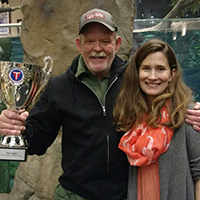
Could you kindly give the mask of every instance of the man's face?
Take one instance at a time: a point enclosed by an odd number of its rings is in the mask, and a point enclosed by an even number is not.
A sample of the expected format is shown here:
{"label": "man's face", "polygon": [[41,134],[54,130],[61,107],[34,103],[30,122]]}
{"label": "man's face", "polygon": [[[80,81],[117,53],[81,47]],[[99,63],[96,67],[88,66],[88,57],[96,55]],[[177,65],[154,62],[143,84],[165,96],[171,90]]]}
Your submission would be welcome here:
{"label": "man's face", "polygon": [[85,63],[88,69],[99,79],[100,79],[105,76],[109,73],[112,62],[115,56],[115,53],[119,50],[121,42],[121,38],[120,37],[116,38],[116,33],[111,31],[103,25],[99,23],[91,23],[85,26],[83,32],[80,37],[76,39],[76,44],[79,51],[82,55]]}

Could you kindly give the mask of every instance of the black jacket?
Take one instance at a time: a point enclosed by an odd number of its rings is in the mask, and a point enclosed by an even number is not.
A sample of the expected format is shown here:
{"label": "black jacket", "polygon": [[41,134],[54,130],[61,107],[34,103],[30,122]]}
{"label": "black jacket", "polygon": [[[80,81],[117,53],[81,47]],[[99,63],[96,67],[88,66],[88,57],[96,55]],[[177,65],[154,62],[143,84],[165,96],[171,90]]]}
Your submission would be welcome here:
{"label": "black jacket", "polygon": [[118,149],[119,140],[123,133],[116,132],[113,122],[112,112],[116,97],[120,88],[126,64],[123,60],[116,56],[112,65],[109,86],[106,95],[105,105],[102,105],[93,91],[87,86],[75,77],[79,56],[77,56],[66,72],[57,77],[51,79],[46,89],[31,111],[26,123],[27,129],[25,133],[30,143],[29,152],[30,155],[34,154],[41,155],[45,153],[47,149],[55,139],[61,126],[63,131],[62,138],[62,163],[63,173],[59,180],[62,186],[87,199],[94,200],[121,200],[126,198],[127,189],[128,165],[127,159],[125,153]]}

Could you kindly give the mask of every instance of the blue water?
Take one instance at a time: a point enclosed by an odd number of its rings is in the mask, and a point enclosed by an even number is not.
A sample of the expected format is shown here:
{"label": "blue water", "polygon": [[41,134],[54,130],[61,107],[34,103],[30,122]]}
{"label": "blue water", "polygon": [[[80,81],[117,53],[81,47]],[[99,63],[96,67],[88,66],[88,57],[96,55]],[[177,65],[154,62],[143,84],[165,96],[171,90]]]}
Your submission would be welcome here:
{"label": "blue water", "polygon": [[24,53],[20,39],[20,37],[10,37],[5,38],[3,37],[1,38],[0,39],[0,59],[1,61],[5,61],[22,62],[23,60],[23,55]]}
{"label": "blue water", "polygon": [[17,62],[23,62],[23,55],[24,53],[20,39],[20,37],[14,37],[16,38],[12,38],[11,42],[12,46],[11,57],[10,56],[10,61]]}

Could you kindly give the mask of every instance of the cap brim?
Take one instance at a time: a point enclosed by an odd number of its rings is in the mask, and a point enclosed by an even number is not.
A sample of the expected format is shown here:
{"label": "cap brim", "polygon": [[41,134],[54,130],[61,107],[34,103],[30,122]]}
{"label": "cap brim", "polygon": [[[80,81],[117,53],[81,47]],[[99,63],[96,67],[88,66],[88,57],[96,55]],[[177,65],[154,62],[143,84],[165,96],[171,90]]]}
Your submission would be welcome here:
{"label": "cap brim", "polygon": [[80,34],[85,26],[86,25],[88,25],[90,23],[99,23],[107,27],[110,31],[115,32],[113,31],[117,31],[117,27],[113,27],[103,22],[95,20],[91,20],[87,22],[82,25],[82,27],[80,27],[79,34]]}

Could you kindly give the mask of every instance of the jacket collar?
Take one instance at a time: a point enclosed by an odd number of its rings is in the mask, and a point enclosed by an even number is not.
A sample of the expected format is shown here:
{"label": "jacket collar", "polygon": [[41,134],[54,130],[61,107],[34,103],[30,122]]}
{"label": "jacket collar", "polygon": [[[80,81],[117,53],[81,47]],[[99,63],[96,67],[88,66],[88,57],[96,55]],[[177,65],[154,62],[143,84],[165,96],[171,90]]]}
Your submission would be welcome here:
{"label": "jacket collar", "polygon": [[[119,75],[124,72],[124,71],[127,66],[127,61],[122,60],[119,56],[116,55],[113,61],[111,66],[111,70],[110,77],[111,79]],[[77,72],[78,65],[79,61],[79,59],[81,55],[80,54],[76,57],[75,57],[71,65],[68,69],[71,73],[75,76],[75,75]]]}

